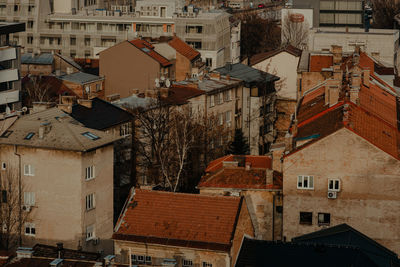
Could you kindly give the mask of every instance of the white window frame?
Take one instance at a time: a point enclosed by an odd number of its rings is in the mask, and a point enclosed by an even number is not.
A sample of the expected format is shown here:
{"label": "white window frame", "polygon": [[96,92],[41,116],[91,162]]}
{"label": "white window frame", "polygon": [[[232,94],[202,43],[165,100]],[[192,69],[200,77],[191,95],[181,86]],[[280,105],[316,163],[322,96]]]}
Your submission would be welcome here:
{"label": "white window frame", "polygon": [[96,238],[95,231],[95,225],[90,225],[86,227],[86,241],[88,241]]}
{"label": "white window frame", "polygon": [[226,123],[231,123],[231,116],[232,112],[229,110],[230,111],[226,111],[225,114]]}
{"label": "white window frame", "polygon": [[29,206],[34,206],[35,204],[35,192],[24,192],[24,205]]}
{"label": "white window frame", "polygon": [[2,170],[6,170],[7,165],[6,162],[2,162],[1,164],[1,168]]}
{"label": "white window frame", "polygon": [[192,267],[193,265],[193,260],[187,259],[182,259],[182,267]]}
{"label": "white window frame", "polygon": [[223,92],[221,92],[217,95],[219,95],[219,104],[223,104],[224,102]]}
{"label": "white window frame", "polygon": [[341,183],[340,179],[328,179],[328,190],[330,191],[339,192],[341,189]]}
{"label": "white window frame", "polygon": [[[301,189],[312,190],[314,189],[314,177],[311,175],[299,175],[297,178],[297,189]],[[307,179],[307,186],[304,186],[304,181],[306,181]],[[311,186],[309,185],[311,184]],[[311,183],[310,182],[311,180]]]}
{"label": "white window frame", "polygon": [[93,165],[91,166],[89,166],[85,168],[85,179],[86,181],[91,180],[95,178],[95,166]]}
{"label": "white window frame", "polygon": [[34,166],[30,164],[24,164],[24,175],[27,176],[35,176]]}
{"label": "white window frame", "polygon": [[210,107],[214,107],[215,105],[215,97],[216,96],[213,95],[209,96],[210,102]]}
{"label": "white window frame", "polygon": [[219,125],[222,126],[224,123],[224,113],[219,113],[218,116]]}
{"label": "white window frame", "polygon": [[211,267],[214,265],[212,263],[206,262],[203,261],[202,263],[202,267]]}
{"label": "white window frame", "polygon": [[[34,223],[25,223],[25,227],[24,234],[27,236],[35,236],[36,234],[36,228]],[[26,229],[29,228],[29,233],[26,232]],[[34,229],[34,233],[32,233],[32,229]]]}
{"label": "white window frame", "polygon": [[85,199],[86,201],[85,200],[86,206],[86,211],[89,211],[95,208],[95,195],[96,194],[92,193],[88,195],[86,195]]}

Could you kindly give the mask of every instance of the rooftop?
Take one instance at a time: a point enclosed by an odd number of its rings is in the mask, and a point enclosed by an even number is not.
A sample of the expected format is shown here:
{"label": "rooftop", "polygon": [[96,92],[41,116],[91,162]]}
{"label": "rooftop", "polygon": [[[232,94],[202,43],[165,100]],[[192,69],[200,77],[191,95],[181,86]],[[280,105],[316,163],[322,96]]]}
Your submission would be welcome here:
{"label": "rooftop", "polygon": [[140,39],[135,39],[128,42],[131,44],[142,51],[144,53],[145,53],[152,58],[158,62],[162,67],[166,67],[172,64],[170,61],[158,53],[154,50],[154,46],[148,42],[144,40]]}
{"label": "rooftop", "polygon": [[222,157],[210,162],[205,171],[206,173],[215,172],[221,170],[223,167],[224,162],[231,162],[236,161],[238,162],[238,166],[240,166],[244,167],[246,163],[250,163],[252,168],[258,168],[271,169],[272,167],[272,159],[268,156],[262,156],[242,155],[244,156],[236,155],[228,155],[223,157]]}
{"label": "rooftop", "polygon": [[174,84],[169,88],[168,89],[168,97],[167,97],[161,100],[164,102],[170,104],[181,105],[187,103],[189,99],[194,97],[199,96],[205,93],[203,90],[201,90],[191,87],[180,85]]}
{"label": "rooftop", "polygon": [[[3,134],[0,138],[0,144],[13,145],[50,149],[85,152],[103,146],[108,145],[119,139],[109,134],[96,130],[87,128],[83,126],[67,114],[57,108],[51,108],[46,110],[32,114],[22,116],[13,123]],[[40,137],[39,131],[40,127],[44,128],[43,134],[43,138]]]}
{"label": "rooftop", "polygon": [[1,23],[0,21],[0,34],[8,34],[25,31],[25,23],[15,22],[6,22],[2,21]]}
{"label": "rooftop", "polygon": [[21,55],[21,64],[30,64],[45,65],[49,65],[53,64],[54,60],[53,54],[49,53],[44,53],[37,55],[36,55],[32,53],[26,53]]}
{"label": "rooftop", "polygon": [[200,53],[196,50],[194,49],[185,42],[183,41],[179,38],[175,36],[174,37],[171,41],[170,41],[167,43],[183,56],[184,56],[191,61],[192,61],[200,57]]}
{"label": "rooftop", "polygon": [[303,51],[291,45],[289,45],[283,48],[282,48],[267,52],[261,53],[255,55],[250,58],[250,65],[252,66],[267,59],[283,52],[286,52],[296,57],[300,57]]}
{"label": "rooftop", "polygon": [[195,194],[174,193],[158,191],[138,190],[134,190],[122,216],[118,220],[113,239],[140,242],[161,244],[173,246],[201,248],[210,250],[225,251],[229,251],[231,247],[231,241],[234,234],[236,225],[242,202],[242,198],[226,196],[210,196]]}
{"label": "rooftop", "polygon": [[213,73],[207,75],[203,75],[202,79],[190,79],[182,81],[176,82],[173,84],[181,85],[185,85],[189,86],[194,84],[198,86],[198,89],[202,90],[206,92],[210,92],[216,90],[222,90],[230,88],[237,86],[243,82],[239,79],[234,78],[230,77],[229,80],[226,76],[222,76],[222,74],[219,78],[213,77],[212,78]]}
{"label": "rooftop", "polygon": [[98,76],[82,72],[75,72],[77,73],[68,74],[60,76],[57,77],[62,80],[80,84],[82,85],[88,83],[96,81],[102,80],[105,78]]}

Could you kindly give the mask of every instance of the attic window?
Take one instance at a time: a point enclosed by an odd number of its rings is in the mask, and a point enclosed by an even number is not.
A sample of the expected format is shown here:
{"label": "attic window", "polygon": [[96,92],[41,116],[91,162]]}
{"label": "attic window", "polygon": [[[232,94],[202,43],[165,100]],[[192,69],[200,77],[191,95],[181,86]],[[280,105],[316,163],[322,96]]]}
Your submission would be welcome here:
{"label": "attic window", "polygon": [[11,135],[13,131],[7,130],[0,136],[3,138],[7,138]]}
{"label": "attic window", "polygon": [[151,51],[147,48],[141,48],[141,50],[147,53],[148,53]]}
{"label": "attic window", "polygon": [[84,132],[86,133],[82,133],[82,135],[92,140],[96,140],[101,138],[96,135],[90,132]]}
{"label": "attic window", "polygon": [[26,140],[30,140],[35,134],[36,133],[30,132],[25,136],[24,140],[25,139]]}

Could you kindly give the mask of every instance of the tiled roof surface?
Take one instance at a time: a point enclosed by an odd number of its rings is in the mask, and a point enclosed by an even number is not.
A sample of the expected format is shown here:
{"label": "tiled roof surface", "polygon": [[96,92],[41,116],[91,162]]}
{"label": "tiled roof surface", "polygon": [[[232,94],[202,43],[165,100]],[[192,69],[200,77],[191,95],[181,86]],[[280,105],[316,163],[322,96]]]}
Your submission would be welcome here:
{"label": "tiled roof surface", "polygon": [[49,53],[43,53],[39,55],[35,55],[31,53],[26,53],[21,55],[21,64],[30,64],[45,65],[49,65],[53,64],[54,59],[53,54]]}
{"label": "tiled roof surface", "polygon": [[243,161],[244,158],[243,166],[246,162],[251,163],[251,167],[254,168],[258,168],[271,169],[272,165],[272,161],[270,157],[266,156],[255,156],[247,155],[243,156],[235,155],[228,155],[223,157],[222,157],[210,162],[205,171],[206,173],[213,172],[217,171],[223,168],[223,162],[226,161]]}
{"label": "tiled roof surface", "polygon": [[113,239],[153,243],[158,243],[181,246],[210,248],[215,247],[223,248],[224,251],[229,250],[241,204],[241,198],[237,197],[215,196],[210,196],[194,194],[172,193],[168,192],[141,190],[135,190],[134,196],[130,203],[128,203],[125,213],[119,219],[120,227],[116,229]]}
{"label": "tiled roof surface", "polygon": [[266,184],[266,169],[254,168],[247,170],[243,167],[227,167],[218,172],[214,174],[208,174],[202,177],[198,187],[230,188],[255,189],[282,189],[282,177],[279,172],[273,171],[273,184]]}
{"label": "tiled roof surface", "polygon": [[255,55],[250,58],[250,66],[252,66],[262,61],[278,54],[282,52],[286,52],[291,54],[296,57],[300,57],[303,51],[291,45],[288,45],[288,46],[284,48],[278,49],[272,51],[261,53]]}
{"label": "tiled roof surface", "polygon": [[169,94],[167,98],[163,99],[163,102],[170,104],[180,105],[188,102],[188,99],[201,95],[205,93],[205,91],[201,90],[191,87],[187,86],[177,85],[173,84],[169,89]]}
{"label": "tiled roof surface", "polygon": [[77,72],[75,73],[63,75],[58,77],[59,79],[71,82],[80,84],[84,84],[100,80],[103,80],[104,78],[99,76],[86,73],[82,72]]}
{"label": "tiled roof surface", "polygon": [[332,55],[310,55],[309,70],[311,72],[319,72],[324,68],[330,68],[333,64],[333,59]]}
{"label": "tiled roof surface", "polygon": [[144,40],[139,39],[135,39],[128,42],[130,43],[137,48],[151,57],[158,62],[161,66],[166,67],[172,64],[170,61],[158,53],[154,50],[154,46],[152,45],[148,42]]}
{"label": "tiled roof surface", "polygon": [[191,61],[199,57],[200,55],[200,53],[178,37],[174,36],[174,38],[170,41],[167,43],[183,56],[184,56]]}

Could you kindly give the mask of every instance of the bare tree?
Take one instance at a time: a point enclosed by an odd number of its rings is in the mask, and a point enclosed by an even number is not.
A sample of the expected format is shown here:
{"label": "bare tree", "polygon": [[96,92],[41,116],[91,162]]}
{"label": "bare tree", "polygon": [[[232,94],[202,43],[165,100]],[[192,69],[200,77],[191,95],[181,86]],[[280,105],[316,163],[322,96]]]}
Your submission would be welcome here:
{"label": "bare tree", "polygon": [[46,82],[46,79],[39,75],[40,76],[35,76],[31,75],[30,78],[29,82],[25,85],[25,89],[28,97],[31,102],[45,102],[50,100],[49,91],[50,93],[50,83]]}
{"label": "bare tree", "polygon": [[20,244],[23,226],[27,219],[28,213],[24,211],[22,203],[23,203],[23,194],[25,187],[21,181],[17,168],[9,167],[7,169],[1,172],[1,182],[0,186],[1,190],[0,219],[1,232],[0,239],[5,249],[11,249]]}
{"label": "bare tree", "polygon": [[371,2],[373,13],[373,27],[375,28],[386,29],[393,29],[395,24],[395,16],[400,13],[400,3],[399,1],[391,0],[371,0]]}
{"label": "bare tree", "polygon": [[292,17],[296,15],[289,12],[283,21],[282,26],[282,45],[284,46],[291,45],[300,49],[306,50],[308,46],[309,28],[309,24],[305,21],[297,21]]}

